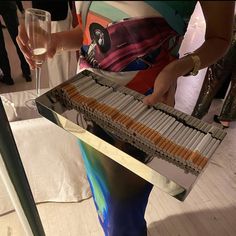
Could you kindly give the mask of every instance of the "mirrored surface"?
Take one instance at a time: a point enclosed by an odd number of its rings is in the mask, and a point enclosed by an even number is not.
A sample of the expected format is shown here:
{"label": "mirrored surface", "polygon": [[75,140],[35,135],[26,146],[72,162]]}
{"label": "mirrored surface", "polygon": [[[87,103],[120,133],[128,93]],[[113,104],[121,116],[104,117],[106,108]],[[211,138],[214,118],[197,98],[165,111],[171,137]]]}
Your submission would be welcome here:
{"label": "mirrored surface", "polygon": [[[61,93],[62,89],[66,86],[71,88],[71,85],[76,84],[80,81],[80,87],[85,84],[81,81],[85,77],[90,77],[104,86],[113,87],[113,91],[124,91],[129,94],[128,90],[112,84],[108,81],[89,71],[83,71],[64,83],[51,90],[39,97],[36,101],[39,113],[43,116],[62,128],[69,132],[98,151],[105,155],[156,186],[164,191],[180,200],[184,200],[191,190],[194,184],[207,166],[207,161],[201,168],[195,168],[195,164],[202,162],[198,156],[198,162],[194,163],[190,163],[192,166],[185,165],[163,151],[159,149],[153,151],[152,145],[148,146],[136,138],[129,134],[127,134],[127,130],[121,128],[117,128],[104,119],[104,121],[88,109],[88,112],[77,104],[73,106],[71,102],[64,99]],[[189,152],[189,156],[195,155],[202,145],[209,146],[201,142],[209,142],[213,147],[204,149],[205,153],[212,154],[206,159],[208,161],[217,147],[226,134],[220,129],[212,126],[178,111],[164,105],[160,104],[154,109],[159,109],[165,113],[169,114],[184,125],[188,128],[194,130],[193,139],[199,132],[202,136],[198,138],[204,137],[203,141],[195,139],[195,142],[199,142],[194,150]],[[131,155],[117,145],[107,142],[102,138],[94,127],[100,126],[113,137],[117,140],[127,141],[139,151],[140,156],[145,156],[144,160],[138,160],[136,156]],[[131,92],[135,99],[142,100],[142,95]]]}

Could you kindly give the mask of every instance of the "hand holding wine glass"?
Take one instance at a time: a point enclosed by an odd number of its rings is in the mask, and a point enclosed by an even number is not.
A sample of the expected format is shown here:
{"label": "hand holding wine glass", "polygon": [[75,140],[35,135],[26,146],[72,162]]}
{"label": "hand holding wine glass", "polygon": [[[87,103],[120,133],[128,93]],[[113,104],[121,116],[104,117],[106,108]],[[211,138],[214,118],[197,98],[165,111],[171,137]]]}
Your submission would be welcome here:
{"label": "hand holding wine glass", "polygon": [[[28,39],[28,42],[26,46],[27,46],[30,51],[32,56],[29,58],[35,62],[36,78],[36,96],[37,98],[40,94],[40,83],[41,71],[41,67],[46,58],[47,54],[47,50],[49,49],[51,37],[51,16],[49,12],[40,9],[30,8],[25,10],[25,27]],[[36,109],[36,105],[34,99],[32,99],[26,102],[26,106],[32,109]]]}

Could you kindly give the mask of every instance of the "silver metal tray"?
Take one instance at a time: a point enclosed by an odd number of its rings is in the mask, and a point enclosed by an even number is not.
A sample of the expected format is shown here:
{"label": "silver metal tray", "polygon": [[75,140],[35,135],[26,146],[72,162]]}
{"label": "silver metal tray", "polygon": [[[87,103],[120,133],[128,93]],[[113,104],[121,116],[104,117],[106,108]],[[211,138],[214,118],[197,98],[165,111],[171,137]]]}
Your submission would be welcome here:
{"label": "silver metal tray", "polygon": [[[169,161],[164,159],[163,156],[157,156],[153,158],[146,164],[143,163],[114,146],[98,137],[90,130],[85,129],[86,125],[82,127],[78,124],[78,111],[73,109],[68,109],[56,95],[59,89],[66,84],[76,81],[88,75],[93,76],[99,76],[92,72],[85,70],[75,76],[67,81],[47,92],[36,99],[37,108],[40,114],[57,125],[100,152],[104,154],[121,165],[148,181],[170,195],[182,201],[185,199],[207,166],[207,164],[201,172],[197,174],[179,167],[180,166],[174,164]],[[225,132],[221,129],[214,127],[214,133],[217,133],[221,138],[221,142],[225,135]],[[186,117],[187,115],[183,113]],[[179,110],[178,113],[181,113]]]}

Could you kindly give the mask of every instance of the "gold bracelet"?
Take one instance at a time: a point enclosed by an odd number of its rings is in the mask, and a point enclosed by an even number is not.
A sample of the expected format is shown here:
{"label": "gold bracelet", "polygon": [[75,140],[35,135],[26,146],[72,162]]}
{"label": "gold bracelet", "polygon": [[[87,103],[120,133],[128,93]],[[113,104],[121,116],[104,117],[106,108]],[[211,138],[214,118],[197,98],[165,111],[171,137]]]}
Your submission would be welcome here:
{"label": "gold bracelet", "polygon": [[190,75],[195,76],[197,75],[199,70],[201,66],[201,61],[199,56],[189,53],[187,53],[183,55],[185,55],[190,56],[193,61],[194,67],[193,65],[193,69],[187,74],[183,76],[188,76]]}

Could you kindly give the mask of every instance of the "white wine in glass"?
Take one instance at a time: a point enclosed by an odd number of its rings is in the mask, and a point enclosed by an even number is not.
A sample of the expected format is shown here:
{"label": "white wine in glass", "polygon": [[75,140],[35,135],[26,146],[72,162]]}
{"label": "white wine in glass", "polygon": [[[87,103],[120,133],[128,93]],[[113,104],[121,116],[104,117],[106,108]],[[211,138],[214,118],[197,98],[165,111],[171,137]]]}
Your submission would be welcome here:
{"label": "white wine in glass", "polygon": [[[46,58],[47,51],[49,47],[51,39],[51,17],[50,13],[44,10],[33,8],[29,8],[25,10],[25,27],[28,38],[28,45],[30,49],[32,54],[32,58],[35,62],[36,66],[36,71],[35,75],[36,81],[36,96],[37,98],[40,94],[40,87],[41,69],[42,65]],[[36,109],[35,99],[31,99],[27,101],[26,102],[26,106],[30,108],[31,109]]]}

